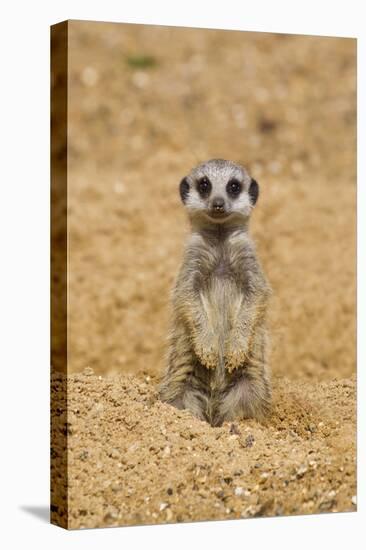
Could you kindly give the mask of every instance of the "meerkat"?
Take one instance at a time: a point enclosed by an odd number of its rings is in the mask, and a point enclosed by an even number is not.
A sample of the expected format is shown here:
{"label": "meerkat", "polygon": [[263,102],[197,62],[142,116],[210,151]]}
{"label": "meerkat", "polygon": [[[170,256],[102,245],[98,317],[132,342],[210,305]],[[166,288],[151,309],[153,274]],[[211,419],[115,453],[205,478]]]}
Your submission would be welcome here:
{"label": "meerkat", "polygon": [[271,291],[256,255],[255,247],[248,230],[250,216],[259,196],[259,186],[243,167],[230,161],[219,159],[214,159],[196,166],[180,183],[179,189],[181,199],[187,211],[191,228],[182,263],[172,295],[172,325],[169,339],[168,366],[159,388],[159,399],[180,409],[186,409],[199,419],[207,421],[213,426],[220,426],[225,421],[248,418],[263,419],[270,409],[271,393],[268,360],[268,341],[266,323],[266,310]]}

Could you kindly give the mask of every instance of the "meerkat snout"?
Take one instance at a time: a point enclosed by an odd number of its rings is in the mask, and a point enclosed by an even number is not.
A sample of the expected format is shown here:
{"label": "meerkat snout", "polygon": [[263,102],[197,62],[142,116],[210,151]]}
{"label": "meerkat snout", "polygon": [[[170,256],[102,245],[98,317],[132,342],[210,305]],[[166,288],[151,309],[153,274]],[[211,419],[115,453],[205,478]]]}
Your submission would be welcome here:
{"label": "meerkat snout", "polygon": [[215,197],[212,201],[212,207],[214,211],[224,212],[225,210],[225,202],[224,198],[220,197]]}
{"label": "meerkat snout", "polygon": [[168,367],[160,386],[160,399],[181,409],[187,409],[198,418],[208,421],[212,426],[218,426],[227,420],[250,418],[262,419],[270,409],[271,392],[267,356],[266,312],[270,289],[257,258],[254,244],[249,234],[248,221],[259,194],[258,184],[244,168],[230,161],[215,159],[198,165],[180,182],[179,191],[191,224],[191,233],[188,239],[182,265],[173,292],[173,310]]}

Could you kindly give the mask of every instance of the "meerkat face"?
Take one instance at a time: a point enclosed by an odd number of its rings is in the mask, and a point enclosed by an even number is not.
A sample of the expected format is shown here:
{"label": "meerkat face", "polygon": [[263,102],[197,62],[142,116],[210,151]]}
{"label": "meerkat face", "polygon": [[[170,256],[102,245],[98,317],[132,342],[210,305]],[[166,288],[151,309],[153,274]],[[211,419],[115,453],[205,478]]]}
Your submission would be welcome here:
{"label": "meerkat face", "polygon": [[242,222],[247,220],[258,198],[259,190],[257,182],[249,176],[244,168],[230,161],[215,159],[201,164],[192,170],[180,183],[180,195],[191,219],[199,220],[200,218],[213,223],[225,223],[229,221]]}

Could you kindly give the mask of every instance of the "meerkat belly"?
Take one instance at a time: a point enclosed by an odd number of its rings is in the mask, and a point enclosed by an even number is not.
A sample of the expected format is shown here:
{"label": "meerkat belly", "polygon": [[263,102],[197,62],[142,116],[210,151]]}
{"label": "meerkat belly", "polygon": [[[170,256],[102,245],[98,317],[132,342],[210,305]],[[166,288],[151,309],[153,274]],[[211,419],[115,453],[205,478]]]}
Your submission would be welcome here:
{"label": "meerkat belly", "polygon": [[218,345],[219,357],[220,361],[224,359],[225,347],[231,332],[236,323],[236,319],[241,308],[243,298],[239,288],[233,278],[224,276],[220,273],[213,272],[205,289],[201,290],[201,299],[203,308],[205,312],[210,329],[216,340]]}
{"label": "meerkat belly", "polygon": [[201,297],[204,308],[211,327],[216,333],[224,333],[230,330],[235,323],[235,319],[242,303],[242,296],[234,282],[223,281],[219,278],[212,278],[207,288],[201,292]]}

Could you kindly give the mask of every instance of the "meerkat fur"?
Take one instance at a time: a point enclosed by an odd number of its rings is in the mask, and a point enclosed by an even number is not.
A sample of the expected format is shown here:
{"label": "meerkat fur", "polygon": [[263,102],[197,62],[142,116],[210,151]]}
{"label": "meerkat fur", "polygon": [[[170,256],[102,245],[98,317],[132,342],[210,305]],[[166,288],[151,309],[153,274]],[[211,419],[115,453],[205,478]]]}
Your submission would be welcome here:
{"label": "meerkat fur", "polygon": [[271,290],[257,258],[254,244],[248,232],[249,218],[258,198],[259,186],[243,167],[230,161],[215,159],[198,165],[180,183],[180,195],[189,217],[191,230],[186,246],[183,260],[172,295],[172,322],[169,340],[168,365],[160,385],[159,392],[161,400],[181,409],[186,409],[199,419],[207,421],[213,426],[219,426],[225,421],[248,418],[263,419],[270,409],[271,392],[268,362],[268,337],[266,325],[266,312]]}

